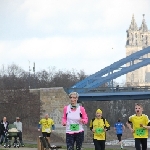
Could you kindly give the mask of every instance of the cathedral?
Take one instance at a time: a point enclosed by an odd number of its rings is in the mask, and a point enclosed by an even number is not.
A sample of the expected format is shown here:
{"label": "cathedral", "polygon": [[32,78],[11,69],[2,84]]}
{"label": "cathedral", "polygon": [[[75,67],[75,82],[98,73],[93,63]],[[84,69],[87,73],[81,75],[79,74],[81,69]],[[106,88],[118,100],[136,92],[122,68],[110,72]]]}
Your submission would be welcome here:
{"label": "cathedral", "polygon": [[[150,46],[150,30],[149,32],[144,16],[146,15],[143,15],[143,19],[140,27],[137,26],[136,21],[133,14],[132,18],[131,23],[128,30],[125,32],[127,32],[126,49],[126,56],[132,55],[131,54],[141,50],[146,47]],[[130,86],[145,86],[150,85],[150,65],[148,65],[140,68],[134,71],[130,72],[126,74],[126,84]],[[145,54],[144,58],[150,58],[150,53],[146,55]],[[141,60],[139,60],[138,59],[134,64],[138,63],[136,62]],[[128,62],[127,66],[131,65]]]}

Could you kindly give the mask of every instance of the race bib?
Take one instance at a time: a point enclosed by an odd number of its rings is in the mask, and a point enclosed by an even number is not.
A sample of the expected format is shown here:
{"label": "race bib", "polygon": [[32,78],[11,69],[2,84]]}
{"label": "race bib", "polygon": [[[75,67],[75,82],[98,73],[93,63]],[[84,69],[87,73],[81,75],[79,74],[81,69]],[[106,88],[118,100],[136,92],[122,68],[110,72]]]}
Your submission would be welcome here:
{"label": "race bib", "polygon": [[44,132],[50,133],[51,132],[50,128],[48,128],[44,130],[46,131]]}
{"label": "race bib", "polygon": [[100,134],[104,132],[104,129],[102,128],[96,128],[95,132],[98,134]]}
{"label": "race bib", "polygon": [[146,134],[146,130],[141,128],[139,128],[135,130],[136,135],[140,136],[144,136]]}
{"label": "race bib", "polygon": [[79,131],[79,124],[70,124],[70,130],[73,131]]}

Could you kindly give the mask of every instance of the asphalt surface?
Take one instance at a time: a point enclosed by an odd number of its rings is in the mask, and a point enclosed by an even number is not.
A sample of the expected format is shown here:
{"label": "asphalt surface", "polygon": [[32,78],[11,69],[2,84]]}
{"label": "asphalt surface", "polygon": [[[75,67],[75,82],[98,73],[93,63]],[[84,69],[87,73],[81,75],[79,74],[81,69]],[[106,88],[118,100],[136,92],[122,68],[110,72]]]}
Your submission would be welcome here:
{"label": "asphalt surface", "polygon": [[[17,148],[12,148],[14,147],[10,148],[5,148],[1,146],[0,145],[0,149],[13,150],[18,150],[16,149],[21,150],[37,150],[37,148],[31,148],[23,147],[19,147],[19,149]],[[118,145],[106,145],[106,150],[107,148],[119,150],[120,148],[120,146]],[[90,143],[83,143],[83,149],[84,150],[84,148],[93,148],[93,150],[94,150],[94,145]],[[135,150],[135,148],[130,146],[124,146],[123,150]],[[66,146],[65,143],[51,143],[51,145],[55,145]],[[149,150],[150,150],[150,148],[146,149]],[[63,150],[65,149],[61,149],[59,150]],[[35,145],[35,142],[34,143]]]}

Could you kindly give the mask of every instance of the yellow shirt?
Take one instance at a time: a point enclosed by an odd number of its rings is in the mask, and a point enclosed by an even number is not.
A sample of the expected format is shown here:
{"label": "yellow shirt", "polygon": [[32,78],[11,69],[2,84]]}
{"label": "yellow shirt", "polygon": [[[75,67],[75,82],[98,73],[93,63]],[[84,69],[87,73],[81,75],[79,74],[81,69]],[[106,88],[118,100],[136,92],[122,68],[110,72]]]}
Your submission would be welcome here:
{"label": "yellow shirt", "polygon": [[95,130],[93,138],[99,140],[105,140],[106,138],[106,133],[104,132],[107,132],[103,129],[106,127],[110,127],[109,123],[108,123],[105,118],[105,125],[103,119],[99,119],[95,118],[93,122],[91,119],[90,123],[90,127],[94,127],[92,128]]}
{"label": "yellow shirt", "polygon": [[150,121],[147,115],[143,114],[140,116],[138,116],[135,114],[129,117],[129,121],[132,122],[134,132],[133,135],[134,138],[148,138],[148,129],[144,129],[143,127],[140,127],[140,124],[144,124],[142,125],[147,126]]}
{"label": "yellow shirt", "polygon": [[54,125],[54,121],[51,119],[50,118],[46,119],[44,118],[45,119],[41,119],[39,123],[42,127],[42,132],[45,132],[50,133],[51,131],[52,125]]}

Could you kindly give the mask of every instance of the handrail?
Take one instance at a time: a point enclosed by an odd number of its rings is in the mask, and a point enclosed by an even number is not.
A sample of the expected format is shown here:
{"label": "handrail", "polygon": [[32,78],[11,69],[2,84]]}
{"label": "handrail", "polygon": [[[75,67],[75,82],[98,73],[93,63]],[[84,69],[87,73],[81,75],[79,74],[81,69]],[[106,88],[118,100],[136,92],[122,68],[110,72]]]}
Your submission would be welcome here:
{"label": "handrail", "polygon": [[98,92],[100,93],[105,92],[105,93],[116,92],[128,92],[143,91],[150,91],[150,86],[132,86],[128,87],[105,87],[91,88],[65,88],[64,90],[68,93],[71,91],[77,92],[82,90],[83,91],[82,93]]}

